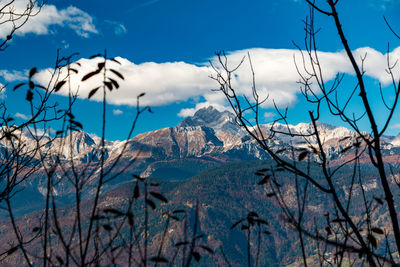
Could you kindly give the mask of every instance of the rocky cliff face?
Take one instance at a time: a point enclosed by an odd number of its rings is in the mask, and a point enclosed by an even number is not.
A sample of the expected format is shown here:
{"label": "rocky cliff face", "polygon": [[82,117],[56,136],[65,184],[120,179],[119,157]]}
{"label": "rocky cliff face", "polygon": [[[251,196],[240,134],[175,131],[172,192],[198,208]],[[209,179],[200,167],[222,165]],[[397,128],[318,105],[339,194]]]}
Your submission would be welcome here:
{"label": "rocky cliff face", "polygon": [[145,144],[157,148],[162,149],[166,158],[173,158],[196,157],[214,153],[223,149],[223,142],[215,136],[215,131],[211,128],[203,126],[188,126],[186,127],[176,127],[166,128],[139,135],[132,139],[141,144]]}
{"label": "rocky cliff face", "polygon": [[177,127],[198,126],[203,126],[211,128],[215,130],[215,132],[222,132],[233,135],[237,136],[241,136],[245,134],[245,131],[235,123],[235,115],[228,111],[221,112],[211,106],[208,107],[198,110],[192,117],[188,117],[178,124]]}

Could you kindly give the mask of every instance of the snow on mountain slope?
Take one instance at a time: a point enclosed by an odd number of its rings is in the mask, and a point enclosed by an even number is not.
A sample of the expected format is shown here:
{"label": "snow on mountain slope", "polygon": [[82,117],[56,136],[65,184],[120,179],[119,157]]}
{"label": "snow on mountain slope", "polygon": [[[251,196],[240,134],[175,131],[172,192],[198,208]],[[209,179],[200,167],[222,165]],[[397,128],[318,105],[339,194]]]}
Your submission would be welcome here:
{"label": "snow on mountain slope", "polygon": [[187,117],[181,122],[176,127],[199,126],[205,126],[213,129],[217,132],[224,132],[233,135],[240,136],[244,136],[245,132],[242,128],[235,123],[235,115],[228,111],[221,112],[211,106],[199,110],[191,117]]}
{"label": "snow on mountain slope", "polygon": [[[106,164],[119,156],[125,147],[122,158],[129,160],[136,159],[147,160],[152,162],[160,160],[173,159],[179,159],[191,157],[210,157],[224,159],[224,161],[246,159],[263,159],[268,157],[252,139],[248,137],[245,131],[235,123],[234,115],[227,111],[221,112],[210,106],[199,110],[191,117],[187,117],[175,127],[165,128],[140,134],[132,139],[124,141],[105,141]],[[78,131],[69,136],[55,139],[52,143],[45,146],[51,154],[61,153],[61,160],[69,160],[71,156],[76,161],[82,163],[95,162],[100,159],[100,152],[101,138],[90,135],[82,131]],[[275,130],[274,138],[268,141],[270,146],[276,150],[286,147],[290,144],[296,147],[308,148],[310,144],[316,145],[315,136],[304,138],[296,135],[313,133],[313,126],[309,123],[300,123],[296,125],[286,125],[278,123],[261,125],[263,133],[267,136],[271,133],[271,127]],[[325,123],[317,122],[319,135],[329,156],[337,157],[344,148],[355,141],[356,133],[344,127],[336,127]],[[394,147],[400,147],[400,134],[396,137],[385,137],[382,142],[385,149],[390,149]],[[31,136],[24,132],[19,133],[22,142],[27,144],[25,149],[34,149],[35,143]],[[3,150],[7,147],[7,142],[3,140],[0,145]],[[41,142],[46,143],[49,138],[44,138]],[[293,134],[292,136],[281,132]]]}
{"label": "snow on mountain slope", "polygon": [[399,134],[391,140],[390,141],[391,144],[396,147],[400,147],[400,134]]}
{"label": "snow on mountain slope", "polygon": [[177,157],[179,158],[191,156],[199,156],[209,154],[223,145],[223,143],[216,137],[213,129],[205,126],[189,126],[187,127],[175,127],[165,128],[151,132],[141,134],[134,138],[133,140],[141,144],[145,144],[157,148],[162,149],[165,154],[166,158]]}
{"label": "snow on mountain slope", "polygon": [[[140,134],[131,139],[122,141],[112,141],[104,140],[104,146],[105,158],[104,167],[107,171],[114,165],[116,173],[124,173],[121,182],[131,179],[132,173],[148,176],[168,169],[171,174],[182,169],[176,168],[176,161],[193,166],[201,164],[212,166],[225,162],[266,159],[270,156],[236,124],[233,115],[227,111],[221,112],[212,107],[198,110],[192,117],[186,118],[175,127],[170,127]],[[87,168],[95,174],[86,182],[94,184],[98,177],[101,154],[101,138],[91,135],[82,131],[77,131],[70,136],[55,138],[51,143],[49,137],[45,137],[40,141],[43,151],[47,153],[49,161],[54,155],[58,155],[65,170],[71,165],[71,155],[77,171]],[[315,137],[311,136],[304,138],[296,135],[313,133],[313,126],[309,123],[300,123],[296,125],[287,125],[277,123],[261,125],[261,128],[266,137],[270,134],[272,125],[275,132],[274,137],[265,141],[274,152],[293,145],[294,147],[310,149],[310,145],[317,147]],[[338,163],[343,162],[347,157],[340,152],[356,141],[356,133],[344,127],[337,127],[327,124],[318,122],[317,127],[324,148],[329,159]],[[400,156],[396,151],[400,145],[400,135],[393,137],[382,137],[382,145],[387,162],[399,162]],[[24,150],[31,151],[27,156],[39,159],[39,153],[35,153],[36,142],[28,132],[15,132],[21,143],[25,145]],[[67,179],[62,179],[65,175],[57,170],[54,176],[59,181],[54,189],[59,196],[68,196],[73,189]],[[46,177],[39,172],[34,179],[30,179],[27,183],[41,194],[45,194],[46,182]],[[4,160],[10,148],[10,143],[3,139],[0,143],[0,160]],[[290,155],[290,150],[286,150],[281,155]],[[121,159],[119,164],[114,164],[117,158]],[[281,133],[291,133],[292,136]]]}

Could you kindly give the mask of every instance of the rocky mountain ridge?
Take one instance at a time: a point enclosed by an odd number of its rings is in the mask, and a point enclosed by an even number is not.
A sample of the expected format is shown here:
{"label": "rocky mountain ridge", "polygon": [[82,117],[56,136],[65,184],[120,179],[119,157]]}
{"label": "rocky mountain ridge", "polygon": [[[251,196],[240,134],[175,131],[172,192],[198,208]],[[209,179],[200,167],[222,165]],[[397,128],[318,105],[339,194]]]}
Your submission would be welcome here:
{"label": "rocky mountain ridge", "polygon": [[[225,161],[265,159],[269,156],[248,136],[244,129],[236,124],[234,114],[227,111],[221,112],[211,106],[199,110],[191,117],[187,117],[175,127],[164,128],[140,134],[130,140],[122,141],[105,141],[105,148],[106,160],[116,158],[124,148],[123,158],[130,158],[147,159],[151,161],[174,159],[209,157]],[[78,162],[85,163],[98,161],[100,157],[101,138],[87,134],[81,130],[70,135],[63,138],[57,138],[50,144],[44,144],[48,141],[47,137],[41,140],[44,146],[50,154],[59,154],[62,161],[73,159]],[[275,131],[272,139],[268,140],[268,144],[275,150],[282,149],[290,144],[299,148],[307,148],[311,145],[317,145],[314,137],[305,138],[298,136],[312,133],[313,129],[311,123],[300,123],[296,125],[286,125],[278,123],[261,125],[261,130],[265,137],[272,135],[271,128]],[[356,139],[356,133],[344,127],[337,127],[327,124],[318,122],[319,135],[331,157],[337,157],[342,149]],[[385,137],[382,142],[383,148],[387,150],[400,147],[400,135],[393,137]],[[19,137],[24,144],[34,145],[34,140],[26,133],[20,133]],[[3,140],[0,144],[0,149],[5,149],[8,144]]]}
{"label": "rocky mountain ridge", "polygon": [[[221,112],[212,107],[208,107],[199,110],[191,117],[186,118],[175,127],[164,128],[140,134],[130,140],[122,141],[105,141],[105,158],[104,169],[108,170],[113,168],[115,172],[134,173],[144,177],[153,176],[170,179],[190,177],[207,168],[228,162],[237,161],[260,160],[268,159],[269,155],[236,124],[234,115],[227,111]],[[63,165],[68,166],[72,159],[77,170],[84,171],[91,170],[93,174],[89,182],[95,182],[101,156],[101,138],[89,134],[82,131],[78,131],[69,136],[56,139],[48,143],[49,138],[44,138],[40,141],[50,161],[53,155],[58,155]],[[276,151],[288,148],[290,144],[299,149],[308,149],[312,146],[317,147],[315,138],[311,136],[304,139],[300,134],[309,134],[313,132],[311,124],[305,123],[294,125],[286,125],[276,123],[261,125],[261,130],[265,136],[271,135],[271,126],[275,132],[273,138],[267,140],[269,148]],[[344,161],[344,156],[341,151],[356,141],[356,133],[344,127],[337,127],[323,123],[318,123],[319,134],[328,156],[333,161]],[[383,151],[388,161],[398,164],[400,152],[400,136],[395,137],[386,137],[382,142]],[[29,186],[37,189],[43,196],[46,191],[46,179],[39,171],[38,178],[29,180]],[[73,189],[66,179],[60,181],[55,189],[60,196],[69,194]],[[19,136],[21,143],[28,144],[26,149],[33,151],[34,141],[28,133],[20,132]],[[4,152],[10,144],[3,140],[0,144],[0,150]],[[126,175],[114,183],[129,179],[130,175]],[[31,156],[39,160],[39,153],[32,152]],[[290,149],[280,155],[289,155]],[[55,177],[64,176],[56,171]],[[117,158],[120,162],[114,166]],[[281,134],[283,132],[293,135]],[[182,166],[177,168],[176,164]]]}

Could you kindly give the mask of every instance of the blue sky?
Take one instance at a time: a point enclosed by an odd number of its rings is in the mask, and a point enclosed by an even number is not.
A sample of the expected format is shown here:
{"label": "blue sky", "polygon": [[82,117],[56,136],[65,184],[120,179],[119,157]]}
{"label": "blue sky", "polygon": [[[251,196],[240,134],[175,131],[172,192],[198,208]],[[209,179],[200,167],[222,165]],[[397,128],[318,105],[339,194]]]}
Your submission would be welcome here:
{"label": "blue sky", "polygon": [[[94,69],[99,59],[87,60],[92,55],[106,50],[109,55],[117,58],[123,65],[115,66],[126,78],[119,90],[112,93],[109,97],[107,139],[125,139],[130,121],[134,114],[135,96],[142,92],[147,92],[141,103],[151,105],[154,113],[144,115],[137,128],[137,133],[175,125],[186,115],[192,114],[198,108],[212,104],[222,110],[227,106],[222,95],[211,91],[219,86],[207,76],[211,73],[208,61],[214,61],[214,51],[226,50],[232,64],[248,52],[252,57],[256,73],[257,85],[282,107],[289,106],[289,121],[294,124],[308,121],[308,110],[313,108],[298,93],[297,77],[294,70],[293,57],[298,52],[291,41],[302,45],[304,34],[302,21],[308,14],[308,7],[303,0],[281,0],[277,1],[207,0],[202,1],[184,0],[119,0],[109,1],[73,0],[67,1],[49,0],[47,5],[38,16],[32,19],[15,36],[6,51],[0,52],[0,83],[8,85],[3,97],[12,116],[21,121],[30,113],[24,102],[25,91],[12,92],[13,85],[26,78],[26,71],[35,66],[41,71],[37,77],[38,82],[46,83],[46,70],[53,68],[57,49],[64,55],[80,52],[74,59],[82,64],[81,75]],[[367,52],[368,93],[373,103],[378,119],[384,117],[385,111],[379,101],[378,81],[389,84],[384,72],[385,55],[389,41],[393,59],[400,56],[400,40],[395,39],[385,24],[382,16],[386,15],[394,29],[400,30],[400,0],[358,0],[350,1],[340,0],[338,6],[339,14],[351,47],[360,56]],[[351,72],[343,55],[342,48],[332,21],[325,16],[316,16],[316,23],[322,29],[318,36],[318,44],[329,81],[337,71],[348,73],[343,85],[343,95],[353,85]],[[74,88],[80,86],[81,99],[77,101],[74,111],[88,133],[100,134],[100,119],[98,115],[101,108],[96,95],[91,101],[86,99],[90,89],[96,87],[96,79],[81,85],[79,75],[71,81]],[[245,65],[239,72],[237,82],[238,89],[248,93],[250,73]],[[396,116],[388,133],[394,135],[400,131],[400,116]],[[341,125],[341,121],[331,118],[326,112],[321,119],[326,122]],[[65,102],[65,91],[61,90],[60,95],[54,97],[54,101]],[[266,117],[272,112],[271,103],[264,106]],[[0,37],[6,33],[7,29],[4,25],[0,30]],[[354,103],[352,108],[357,112],[358,104]]]}

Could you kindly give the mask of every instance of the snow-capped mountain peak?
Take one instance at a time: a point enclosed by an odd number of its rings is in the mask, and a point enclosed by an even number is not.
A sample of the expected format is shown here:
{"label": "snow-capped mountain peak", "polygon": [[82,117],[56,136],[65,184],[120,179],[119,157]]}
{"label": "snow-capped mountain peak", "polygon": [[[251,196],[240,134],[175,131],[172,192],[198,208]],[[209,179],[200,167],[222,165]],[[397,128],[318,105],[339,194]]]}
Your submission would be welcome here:
{"label": "snow-capped mountain peak", "polygon": [[219,111],[212,106],[204,108],[200,109],[191,117],[187,117],[177,125],[177,127],[198,126],[203,126],[208,127],[213,129],[217,132],[218,131],[222,131],[231,134],[239,136],[243,135],[244,131],[236,123],[234,114],[228,111]]}

